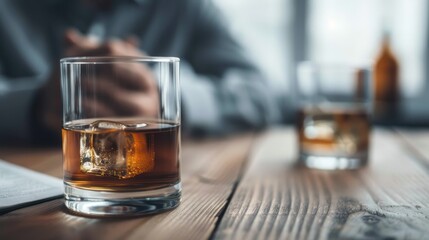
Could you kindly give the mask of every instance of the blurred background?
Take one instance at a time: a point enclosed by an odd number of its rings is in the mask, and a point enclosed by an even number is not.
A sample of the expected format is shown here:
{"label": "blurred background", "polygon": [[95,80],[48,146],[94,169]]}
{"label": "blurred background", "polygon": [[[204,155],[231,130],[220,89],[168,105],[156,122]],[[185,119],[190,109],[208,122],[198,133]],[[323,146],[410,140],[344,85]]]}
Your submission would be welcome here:
{"label": "blurred background", "polygon": [[[0,118],[0,140],[9,138],[28,139],[32,136],[48,136],[48,134],[32,133],[34,128],[58,137],[61,120],[58,59],[65,56],[136,56],[151,55],[180,57],[184,60],[181,69],[183,95],[185,122],[189,133],[197,135],[213,135],[245,130],[261,129],[270,124],[294,123],[301,99],[299,91],[297,68],[303,62],[322,64],[351,65],[359,70],[372,70],[372,79],[373,94],[371,99],[380,111],[373,111],[375,124],[429,127],[429,0],[256,0],[185,0],[179,1],[161,0],[87,0],[75,1],[47,0],[39,2],[9,0],[0,2],[0,111],[10,113]],[[257,65],[269,83],[268,90],[251,62]],[[133,111],[145,105],[146,101],[139,101]],[[244,47],[245,55],[235,43],[235,39]],[[133,90],[140,97],[147,93]],[[339,80],[330,84],[337,88]],[[129,95],[115,94],[121,99]],[[232,39],[224,26],[234,35]],[[218,15],[217,7],[222,15]]]}
{"label": "blurred background", "polygon": [[429,1],[425,0],[270,0],[263,1],[255,0],[214,0],[229,21],[230,29],[246,49],[270,81],[272,89],[276,94],[279,102],[286,111],[286,118],[290,121],[293,117],[293,91],[296,79],[296,67],[299,62],[307,60],[323,63],[339,63],[372,67],[381,53],[383,38],[383,32],[388,32],[390,36],[390,46],[399,64],[399,90],[403,105],[407,116],[403,116],[401,123],[409,125],[426,125],[429,121],[429,107],[425,106],[429,98],[429,72],[428,68],[429,48]]}

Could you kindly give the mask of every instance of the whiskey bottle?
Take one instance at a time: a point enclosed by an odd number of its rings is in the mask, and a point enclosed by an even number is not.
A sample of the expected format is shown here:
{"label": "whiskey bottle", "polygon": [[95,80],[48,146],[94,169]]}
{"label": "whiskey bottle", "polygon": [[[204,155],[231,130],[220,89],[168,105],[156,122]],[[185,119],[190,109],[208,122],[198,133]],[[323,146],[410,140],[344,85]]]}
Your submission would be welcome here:
{"label": "whiskey bottle", "polygon": [[390,39],[389,34],[384,34],[381,50],[379,54],[375,63],[374,70],[373,84],[374,96],[374,117],[377,119],[392,120],[387,118],[392,118],[397,111],[397,109],[399,98],[399,64],[396,57],[393,52],[391,48]]}

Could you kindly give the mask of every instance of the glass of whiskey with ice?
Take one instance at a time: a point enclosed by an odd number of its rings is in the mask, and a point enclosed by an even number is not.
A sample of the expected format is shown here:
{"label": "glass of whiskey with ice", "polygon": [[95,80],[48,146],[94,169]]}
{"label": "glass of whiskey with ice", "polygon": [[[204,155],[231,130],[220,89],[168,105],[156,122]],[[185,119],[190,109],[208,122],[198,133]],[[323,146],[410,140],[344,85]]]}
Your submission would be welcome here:
{"label": "glass of whiskey with ice", "polygon": [[298,100],[297,127],[299,146],[299,159],[301,163],[310,168],[327,169],[331,170],[338,169],[353,169],[361,167],[367,164],[368,160],[370,133],[371,126],[370,121],[371,93],[370,74],[368,68],[339,65],[324,65],[305,62],[299,64],[297,71],[297,86]]}
{"label": "glass of whiskey with ice", "polygon": [[84,215],[97,216],[127,216],[151,214],[168,210],[177,207],[181,199],[180,164],[180,100],[179,59],[172,57],[78,57],[61,59],[61,81],[63,104],[63,127],[62,131],[65,204],[71,211]]}

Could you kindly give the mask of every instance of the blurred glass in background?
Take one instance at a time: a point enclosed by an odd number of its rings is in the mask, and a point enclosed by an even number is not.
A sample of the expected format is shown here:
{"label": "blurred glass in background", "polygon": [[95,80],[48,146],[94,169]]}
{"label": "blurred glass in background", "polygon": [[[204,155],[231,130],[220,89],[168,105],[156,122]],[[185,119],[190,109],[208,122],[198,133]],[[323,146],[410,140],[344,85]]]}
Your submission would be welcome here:
{"label": "blurred glass in background", "polygon": [[[429,115],[429,108],[421,105],[425,99],[429,99],[429,73],[428,66],[429,48],[428,27],[429,17],[428,13],[429,5],[428,0],[283,0],[269,0],[265,1],[249,0],[238,0],[234,1],[220,0],[215,0],[216,4],[222,9],[230,23],[231,30],[242,43],[268,78],[279,102],[285,110],[285,117],[289,120],[294,117],[293,110],[297,100],[293,98],[296,81],[296,67],[299,62],[307,60],[320,63],[338,63],[361,66],[373,66],[381,50],[382,44],[383,32],[389,32],[392,50],[397,58],[400,66],[399,77],[399,89],[402,100],[411,102],[403,108],[410,119]],[[413,120],[406,119],[405,122]]]}

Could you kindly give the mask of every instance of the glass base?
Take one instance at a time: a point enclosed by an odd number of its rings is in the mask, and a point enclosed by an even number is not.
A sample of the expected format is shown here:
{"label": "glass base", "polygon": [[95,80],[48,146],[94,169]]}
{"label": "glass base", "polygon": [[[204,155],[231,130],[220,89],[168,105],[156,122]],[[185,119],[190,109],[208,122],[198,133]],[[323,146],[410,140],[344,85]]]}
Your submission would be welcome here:
{"label": "glass base", "polygon": [[98,217],[121,217],[143,215],[153,214],[163,212],[175,208],[179,205],[181,198],[181,184],[177,183],[176,185],[169,187],[149,191],[127,192],[107,192],[86,190],[78,188],[65,184],[65,203],[66,207],[77,214]]}
{"label": "glass base", "polygon": [[349,156],[345,157],[339,156],[330,156],[312,155],[304,153],[300,153],[300,162],[307,167],[312,168],[326,170],[356,169],[365,166],[367,162],[368,157],[362,153],[362,156]]}

